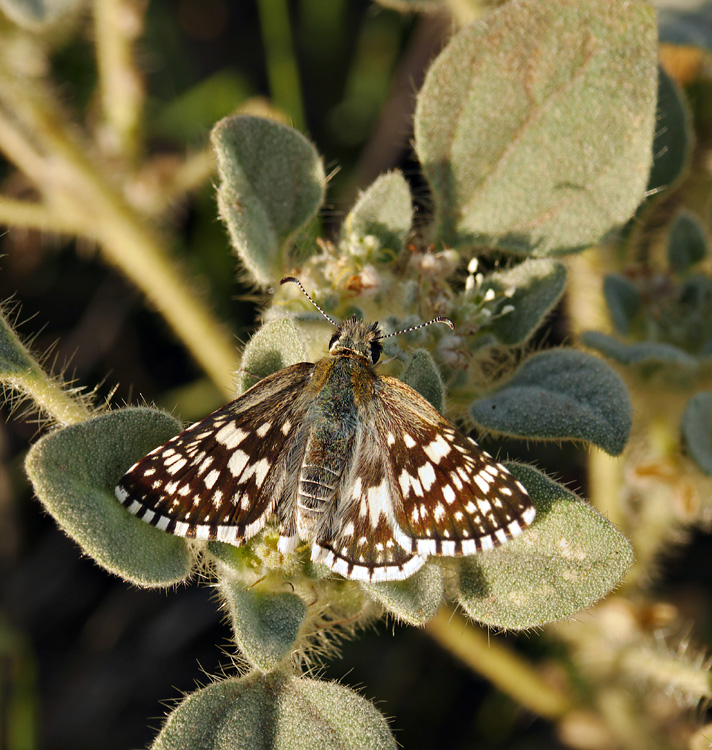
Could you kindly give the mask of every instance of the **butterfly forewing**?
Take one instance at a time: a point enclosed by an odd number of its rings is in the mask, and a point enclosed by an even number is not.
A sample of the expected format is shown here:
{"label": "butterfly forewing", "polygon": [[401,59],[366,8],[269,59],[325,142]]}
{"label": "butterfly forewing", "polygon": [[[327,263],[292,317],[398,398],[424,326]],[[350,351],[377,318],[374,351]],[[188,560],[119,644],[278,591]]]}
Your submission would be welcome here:
{"label": "butterfly forewing", "polygon": [[267,521],[280,497],[294,491],[289,481],[295,477],[301,457],[299,453],[299,436],[304,427],[304,415],[309,403],[304,391],[315,365],[301,362],[272,375],[259,382],[237,400],[223,407],[154,450],[134,465],[119,482],[116,492],[119,499],[131,512],[159,528],[177,535],[237,544],[257,533]]}
{"label": "butterfly forewing", "polygon": [[465,555],[492,548],[519,534],[534,519],[535,510],[525,489],[507,470],[439,414],[427,401],[405,384],[395,378],[380,377],[377,384],[374,426],[390,471],[394,518],[399,531],[413,540],[413,546],[407,550],[423,555]]}

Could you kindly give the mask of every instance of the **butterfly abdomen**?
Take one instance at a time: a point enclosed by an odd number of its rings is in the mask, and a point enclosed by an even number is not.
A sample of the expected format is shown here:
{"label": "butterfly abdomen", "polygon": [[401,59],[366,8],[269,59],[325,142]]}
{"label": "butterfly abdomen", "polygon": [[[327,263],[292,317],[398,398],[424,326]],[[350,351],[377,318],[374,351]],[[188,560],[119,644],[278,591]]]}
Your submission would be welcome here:
{"label": "butterfly abdomen", "polygon": [[312,425],[300,471],[297,493],[297,528],[299,536],[306,540],[313,539],[325,522],[334,517],[334,505],[338,500],[340,485],[348,458],[351,454],[353,441],[358,424],[358,407],[352,383],[355,371],[363,370],[361,363],[345,357],[332,357],[318,362],[312,383],[318,383],[318,392],[310,408],[309,421]]}

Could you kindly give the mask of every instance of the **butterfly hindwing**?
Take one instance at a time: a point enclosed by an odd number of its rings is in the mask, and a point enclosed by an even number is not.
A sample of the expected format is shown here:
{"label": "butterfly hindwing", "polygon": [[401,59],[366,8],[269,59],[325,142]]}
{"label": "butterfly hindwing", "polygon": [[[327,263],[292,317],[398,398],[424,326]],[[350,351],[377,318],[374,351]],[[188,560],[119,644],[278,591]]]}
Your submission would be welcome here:
{"label": "butterfly hindwing", "polygon": [[315,365],[301,362],[263,379],[236,400],[223,407],[154,450],[134,465],[121,479],[116,489],[117,497],[131,512],[160,529],[182,536],[239,544],[261,530],[280,498],[294,490],[288,483],[298,473],[300,437],[309,400],[304,392]]}
{"label": "butterfly hindwing", "polygon": [[444,418],[424,399],[411,388],[397,379],[385,376],[378,379],[374,415],[374,426],[381,448],[387,456],[386,463],[390,470],[395,523],[400,531],[413,541],[412,551],[422,555],[468,555],[497,546],[518,534],[534,520],[535,510],[525,489],[506,469]]}
{"label": "butterfly hindwing", "polygon": [[369,582],[403,580],[425,564],[426,558],[404,549],[404,541],[397,541],[399,530],[395,524],[391,486],[385,453],[378,446],[375,433],[370,427],[369,411],[363,417],[363,429],[358,430],[351,459],[344,473],[340,486],[339,509],[332,525],[324,528],[314,543],[312,559],[324,563],[334,571],[348,578]]}

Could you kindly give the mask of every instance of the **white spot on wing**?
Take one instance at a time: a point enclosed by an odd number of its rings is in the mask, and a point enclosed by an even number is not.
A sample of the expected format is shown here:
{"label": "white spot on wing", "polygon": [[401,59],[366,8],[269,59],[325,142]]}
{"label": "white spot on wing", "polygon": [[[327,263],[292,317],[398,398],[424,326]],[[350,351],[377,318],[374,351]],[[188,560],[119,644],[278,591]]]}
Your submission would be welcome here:
{"label": "white spot on wing", "polygon": [[442,435],[438,435],[431,443],[424,447],[424,451],[428,457],[433,463],[437,464],[446,456],[450,453],[451,449],[450,445],[445,440]]}
{"label": "white spot on wing", "polygon": [[483,494],[487,495],[490,489],[488,482],[486,482],[484,478],[480,473],[474,477],[474,481],[483,493]]}
{"label": "white spot on wing", "polygon": [[229,422],[215,434],[215,440],[225,446],[228,450],[232,450],[238,446],[248,435],[246,431],[236,428],[233,423]]}
{"label": "white spot on wing", "polygon": [[156,528],[163,531],[167,528],[170,521],[168,517],[161,515],[158,521],[155,525]]}
{"label": "white spot on wing", "polygon": [[237,538],[237,527],[229,525],[219,525],[217,528],[217,540],[221,542],[230,544],[235,542]]}
{"label": "white spot on wing", "polygon": [[418,473],[421,482],[425,491],[429,491],[436,479],[434,470],[432,464],[426,463],[419,468]]}
{"label": "white spot on wing", "polygon": [[195,537],[196,540],[201,540],[205,541],[209,539],[210,533],[210,526],[206,524],[196,526]]}
{"label": "white spot on wing", "polygon": [[240,476],[250,460],[248,454],[240,450],[238,450],[233,453],[228,462],[227,466],[234,477]]}
{"label": "white spot on wing", "polygon": [[206,475],[204,479],[204,483],[207,489],[212,489],[220,475],[220,472],[216,470],[213,470]]}

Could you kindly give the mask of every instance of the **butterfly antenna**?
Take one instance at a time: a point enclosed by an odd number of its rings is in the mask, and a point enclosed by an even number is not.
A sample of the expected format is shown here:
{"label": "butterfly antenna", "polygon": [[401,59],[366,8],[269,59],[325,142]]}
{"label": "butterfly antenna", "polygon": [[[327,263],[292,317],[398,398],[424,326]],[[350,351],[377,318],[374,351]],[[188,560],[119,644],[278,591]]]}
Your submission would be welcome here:
{"label": "butterfly antenna", "polygon": [[377,340],[383,339],[414,331],[436,323],[444,323],[452,330],[456,329],[453,323],[448,317],[438,316],[427,322],[422,324],[399,331],[381,336],[379,336]]}
{"label": "butterfly antenna", "polygon": [[326,313],[313,299],[305,289],[297,278],[293,277],[286,277],[280,280],[280,285],[290,282],[297,284],[300,289],[309,300],[326,319],[333,325],[338,328],[339,324]]}

